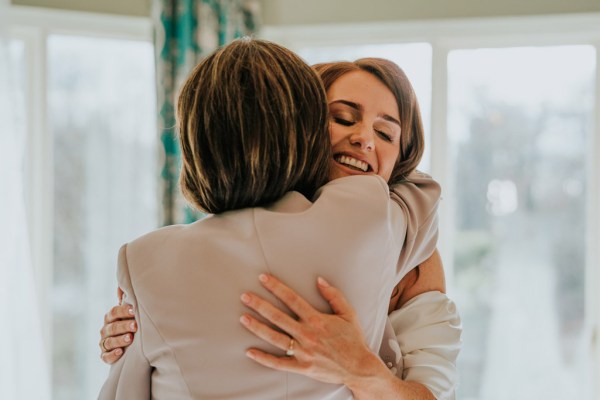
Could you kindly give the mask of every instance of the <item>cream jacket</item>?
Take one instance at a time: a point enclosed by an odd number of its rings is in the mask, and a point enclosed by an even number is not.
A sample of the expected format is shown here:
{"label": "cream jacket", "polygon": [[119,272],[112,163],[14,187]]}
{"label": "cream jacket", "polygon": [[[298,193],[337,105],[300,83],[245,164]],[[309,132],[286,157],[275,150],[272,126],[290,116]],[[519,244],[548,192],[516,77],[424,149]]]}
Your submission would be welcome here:
{"label": "cream jacket", "polygon": [[322,187],[313,203],[294,191],[270,207],[239,210],[211,216],[190,225],[169,226],[147,234],[122,247],[119,254],[118,281],[126,296],[126,301],[134,306],[139,330],[123,357],[113,365],[99,399],[351,399],[351,394],[344,386],[321,383],[299,375],[276,371],[261,366],[244,356],[246,348],[257,347],[276,354],[283,353],[255,337],[241,326],[238,319],[246,310],[239,298],[241,293],[249,290],[273,299],[258,283],[258,275],[266,271],[289,284],[319,310],[330,311],[316,289],[316,277],[321,276],[343,291],[356,310],[368,344],[374,352],[379,351],[387,318],[387,309],[392,289],[407,271],[430,256],[436,245],[439,186],[427,176],[414,174],[390,194],[387,184],[378,176],[353,176],[335,180]]}

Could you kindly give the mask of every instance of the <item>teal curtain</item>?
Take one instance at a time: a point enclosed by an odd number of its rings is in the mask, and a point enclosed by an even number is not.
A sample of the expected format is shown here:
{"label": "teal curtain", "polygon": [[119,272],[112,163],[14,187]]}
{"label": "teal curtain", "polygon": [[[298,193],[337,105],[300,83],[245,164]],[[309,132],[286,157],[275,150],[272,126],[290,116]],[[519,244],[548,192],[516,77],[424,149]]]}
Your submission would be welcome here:
{"label": "teal curtain", "polygon": [[163,225],[192,222],[202,215],[186,205],[178,186],[178,179],[180,167],[180,154],[175,129],[175,98],[181,85],[195,65],[205,56],[221,46],[236,38],[256,33],[259,10],[259,0],[153,0],[153,15],[156,29],[155,36],[158,111],[160,143],[160,156],[162,211],[161,221]]}

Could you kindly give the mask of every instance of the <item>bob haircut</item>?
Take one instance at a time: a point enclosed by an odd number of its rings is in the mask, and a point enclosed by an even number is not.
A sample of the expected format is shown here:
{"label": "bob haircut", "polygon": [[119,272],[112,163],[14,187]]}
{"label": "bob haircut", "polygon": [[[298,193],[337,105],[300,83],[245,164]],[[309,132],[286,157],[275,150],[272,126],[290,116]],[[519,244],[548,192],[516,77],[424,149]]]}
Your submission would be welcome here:
{"label": "bob haircut", "polygon": [[327,91],[335,81],[347,73],[355,71],[364,71],[370,73],[382,82],[392,93],[396,99],[399,112],[401,127],[400,148],[399,157],[394,167],[388,183],[392,185],[405,180],[406,176],[416,168],[422,158],[424,150],[424,133],[420,111],[414,90],[403,70],[394,63],[388,60],[379,58],[364,58],[351,62],[336,62],[316,64],[312,67],[320,76]]}
{"label": "bob haircut", "polygon": [[183,86],[178,101],[177,118],[182,157],[182,168],[180,176],[180,187],[185,198],[202,212],[219,213],[231,210],[266,205],[280,199],[286,192],[297,191],[310,199],[318,188],[327,181],[331,159],[331,146],[328,130],[327,100],[324,88],[317,74],[298,56],[284,47],[266,41],[243,38],[221,48],[202,61],[193,71]]}

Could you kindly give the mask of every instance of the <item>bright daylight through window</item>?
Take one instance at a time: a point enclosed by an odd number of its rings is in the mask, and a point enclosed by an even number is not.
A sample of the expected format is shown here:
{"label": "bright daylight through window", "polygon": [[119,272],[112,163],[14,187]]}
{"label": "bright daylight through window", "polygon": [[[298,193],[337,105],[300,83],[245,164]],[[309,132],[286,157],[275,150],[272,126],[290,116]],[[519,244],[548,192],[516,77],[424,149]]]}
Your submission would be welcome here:
{"label": "bright daylight through window", "polygon": [[48,111],[51,133],[54,140],[54,195],[55,199],[53,321],[53,383],[55,399],[71,400],[95,397],[106,375],[106,367],[98,361],[97,347],[100,318],[116,301],[116,255],[121,244],[157,226],[157,159],[153,47],[146,42],[58,35],[51,35],[48,41]]}
{"label": "bright daylight through window", "polygon": [[460,358],[461,380],[458,398],[487,400],[544,398],[583,399],[590,370],[584,308],[585,295],[586,185],[588,175],[587,144],[593,128],[595,49],[591,46],[563,46],[556,47],[459,50],[450,52],[448,63],[449,108],[448,115],[453,187],[445,188],[453,205],[453,226],[444,228],[453,230],[454,295],[462,313],[464,329],[463,348]]}

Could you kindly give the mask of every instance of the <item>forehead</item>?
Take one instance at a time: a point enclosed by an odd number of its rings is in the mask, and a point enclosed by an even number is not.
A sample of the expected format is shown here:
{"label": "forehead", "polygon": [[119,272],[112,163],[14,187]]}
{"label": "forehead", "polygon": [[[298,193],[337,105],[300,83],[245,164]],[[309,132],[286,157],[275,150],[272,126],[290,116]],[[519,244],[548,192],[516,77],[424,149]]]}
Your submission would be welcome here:
{"label": "forehead", "polygon": [[360,70],[350,72],[343,75],[334,82],[327,91],[327,96],[328,102],[339,100],[345,100],[357,103],[363,106],[366,112],[375,112],[378,114],[384,113],[399,119],[399,113],[396,98],[388,87],[375,76],[365,71]]}

